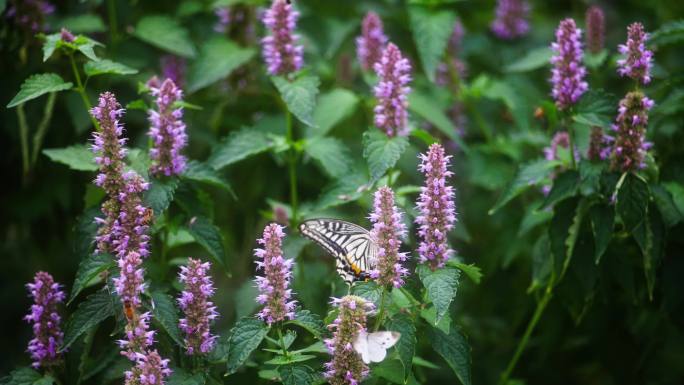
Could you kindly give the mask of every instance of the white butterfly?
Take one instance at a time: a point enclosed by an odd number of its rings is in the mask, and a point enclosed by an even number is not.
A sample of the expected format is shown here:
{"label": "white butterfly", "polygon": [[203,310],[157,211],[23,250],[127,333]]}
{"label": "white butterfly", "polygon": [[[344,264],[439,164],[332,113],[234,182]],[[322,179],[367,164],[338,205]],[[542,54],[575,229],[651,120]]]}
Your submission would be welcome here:
{"label": "white butterfly", "polygon": [[363,362],[367,364],[373,362],[380,362],[384,360],[386,356],[386,350],[395,345],[401,336],[399,332],[383,331],[368,333],[365,331],[361,331],[353,344],[354,349],[361,355]]}

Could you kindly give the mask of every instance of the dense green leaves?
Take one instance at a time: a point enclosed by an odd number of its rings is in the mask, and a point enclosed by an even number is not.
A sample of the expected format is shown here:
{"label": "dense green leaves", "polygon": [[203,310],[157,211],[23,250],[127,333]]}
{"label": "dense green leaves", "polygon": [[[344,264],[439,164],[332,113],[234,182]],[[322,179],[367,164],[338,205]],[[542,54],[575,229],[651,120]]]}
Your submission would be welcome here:
{"label": "dense green leaves", "polygon": [[568,170],[558,175],[554,180],[553,185],[542,206],[543,207],[547,207],[552,205],[557,202],[572,196],[576,194],[579,186],[580,176],[578,172],[574,170]]}
{"label": "dense green leaves", "polygon": [[415,41],[424,71],[429,80],[434,81],[436,70],[439,63],[445,51],[449,37],[451,36],[456,18],[452,12],[445,10],[438,10],[430,9],[418,6],[409,6],[409,17],[414,40]]}
{"label": "dense green leaves", "polygon": [[409,109],[431,124],[448,138],[458,144],[461,149],[468,152],[468,148],[459,135],[457,129],[453,123],[431,98],[431,96],[422,94],[417,91],[413,91],[409,96]]}
{"label": "dense green leaves", "polygon": [[68,349],[70,345],[74,343],[76,339],[91,328],[108,318],[114,315],[114,301],[116,300],[108,291],[103,289],[87,297],[85,301],[81,302],[76,310],[69,319],[65,326],[64,339],[63,345],[59,349],[63,351]]}
{"label": "dense green leaves", "polygon": [[138,23],[135,29],[134,35],[140,39],[156,47],[179,56],[190,58],[194,57],[196,53],[194,45],[190,39],[187,30],[183,27],[174,19],[166,16],[158,15],[152,16],[144,16]]}
{"label": "dense green leaves", "polygon": [[4,378],[2,384],[5,385],[50,385],[55,382],[53,377],[47,374],[43,376],[35,370],[27,367],[23,367],[15,370],[11,372],[7,378]]}
{"label": "dense green leaves", "polygon": [[363,154],[367,161],[371,179],[373,183],[382,177],[386,171],[393,167],[399,159],[408,146],[408,141],[406,137],[401,136],[389,137],[382,132],[376,129],[371,129],[364,133],[363,140],[364,149]]}
{"label": "dense green leaves", "polygon": [[[383,292],[383,288],[373,281],[368,281],[366,282],[357,282],[352,286],[351,290],[353,294],[373,303],[377,307],[379,307]],[[386,296],[388,300],[390,296]]]}
{"label": "dense green leaves", "polygon": [[515,61],[507,65],[504,69],[508,72],[524,72],[534,70],[548,65],[553,52],[549,47],[541,47],[528,51],[526,55]]}
{"label": "dense green leaves", "polygon": [[592,228],[594,236],[594,257],[597,264],[599,263],[602,256],[606,250],[612,238],[613,232],[615,213],[614,209],[612,206],[605,204],[600,204],[593,206],[590,210],[590,216]]}
{"label": "dense green leaves", "polygon": [[232,133],[221,143],[216,148],[207,162],[215,169],[220,169],[227,166],[254,155],[265,152],[274,146],[275,142],[266,134],[253,128],[246,127]]}
{"label": "dense green leaves", "polygon": [[416,328],[411,318],[407,315],[399,313],[393,316],[386,324],[386,330],[399,332],[401,336],[395,347],[404,369],[404,378],[407,378],[411,371],[412,365],[412,361],[414,356],[416,344]]}
{"label": "dense green leaves", "polygon": [[190,373],[180,368],[173,368],[171,375],[165,383],[168,385],[204,385],[206,382],[204,377],[202,373]]}
{"label": "dense green leaves", "polygon": [[120,63],[114,62],[107,59],[96,61],[89,61],[85,63],[84,67],[84,71],[87,76],[94,76],[106,74],[129,75],[138,73],[138,70],[135,69]]}
{"label": "dense green leaves", "polygon": [[293,80],[289,80],[282,77],[271,77],[272,81],[278,90],[284,103],[289,111],[299,120],[303,123],[309,126],[314,126],[313,114],[316,103],[316,97],[319,91],[320,81],[318,77],[309,75],[302,75]]}
{"label": "dense green leaves", "polygon": [[455,296],[459,286],[460,270],[448,265],[434,271],[424,264],[417,266],[416,270],[423,284],[427,291],[427,295],[434,305],[436,310],[436,322],[439,322],[444,315],[448,312],[449,307]]}
{"label": "dense green leaves", "polygon": [[321,136],[325,135],[336,125],[352,114],[353,114],[357,107],[360,99],[352,92],[345,89],[337,88],[321,95],[314,111],[313,116],[314,126],[310,128],[307,132],[310,136]]}
{"label": "dense green leaves", "polygon": [[89,255],[80,262],[68,302],[69,303],[80,294],[79,293],[95,278],[101,273],[115,266],[116,264],[112,256],[108,254],[100,253],[102,254],[93,254]]}
{"label": "dense green leaves", "polygon": [[188,91],[193,92],[210,85],[230,75],[232,72],[252,59],[255,54],[255,50],[251,48],[243,48],[239,46],[231,41],[224,38],[215,38],[203,44],[200,52],[197,58],[190,68],[188,84]]}
{"label": "dense green leaves", "polygon": [[198,216],[191,219],[188,230],[194,238],[196,242],[200,244],[213,258],[217,262],[221,265],[225,265],[225,250],[223,244],[223,240],[219,228],[214,225],[206,218],[201,216]]}
{"label": "dense green leaves", "polygon": [[179,320],[178,311],[176,307],[174,299],[169,295],[159,291],[155,291],[151,293],[151,298],[154,304],[152,311],[155,320],[159,322],[167,333],[179,346],[184,346],[178,325]]}
{"label": "dense green leaves", "polygon": [[195,161],[189,161],[186,169],[182,176],[183,178],[211,185],[232,193],[232,189],[230,185],[219,173],[219,172],[206,163],[203,163]]}
{"label": "dense green leaves", "polygon": [[514,198],[531,187],[536,185],[543,180],[547,178],[557,163],[542,159],[523,165],[518,171],[515,176],[504,189],[496,203],[489,211],[490,215],[494,213],[505,205]]}
{"label": "dense green leaves", "polygon": [[284,385],[306,385],[313,384],[318,378],[315,371],[311,367],[304,365],[283,365],[278,368],[278,373],[280,376]]}
{"label": "dense green leaves", "polygon": [[6,108],[11,108],[28,101],[39,97],[47,93],[61,91],[71,89],[73,85],[71,82],[65,82],[59,75],[52,73],[46,73],[42,74],[35,74],[26,79],[21,85],[20,90],[8,104]]}
{"label": "dense green leaves", "polygon": [[259,346],[269,330],[265,323],[257,319],[250,317],[246,317],[239,320],[232,329],[229,339],[229,348],[227,358],[227,374],[233,374],[242,366],[252,352]]}
{"label": "dense green leaves", "polygon": [[338,178],[348,173],[351,161],[350,151],[343,142],[335,138],[325,137],[317,137],[307,141],[304,149],[306,153],[317,161],[322,169],[329,175],[334,178]]}
{"label": "dense green leaves", "polygon": [[305,329],[315,336],[315,337],[320,339],[326,331],[325,326],[320,318],[316,314],[304,309],[298,309],[295,314],[295,318],[286,323],[299,326]]}
{"label": "dense green leaves", "polygon": [[145,205],[153,210],[155,216],[161,215],[169,206],[172,201],[179,182],[177,178],[166,178],[162,179],[155,179],[151,181],[149,188],[145,193],[144,200]]}
{"label": "dense green leaves", "polygon": [[648,43],[650,46],[657,47],[662,47],[667,45],[680,43],[684,41],[684,20],[680,19],[666,23],[661,26],[649,36]]}
{"label": "dense green leaves", "polygon": [[648,186],[644,180],[635,174],[630,173],[623,175],[622,183],[618,184],[616,210],[626,228],[629,232],[633,231],[646,217],[647,210],[650,194]]}
{"label": "dense green leaves", "polygon": [[471,362],[470,347],[465,337],[459,329],[454,327],[448,335],[441,330],[433,328],[430,332],[430,341],[433,348],[447,363],[452,369],[463,385],[471,385]]}
{"label": "dense green leaves", "polygon": [[86,171],[96,171],[98,167],[94,160],[94,153],[84,145],[73,145],[65,148],[45,149],[41,152],[53,161],[67,165],[71,170]]}

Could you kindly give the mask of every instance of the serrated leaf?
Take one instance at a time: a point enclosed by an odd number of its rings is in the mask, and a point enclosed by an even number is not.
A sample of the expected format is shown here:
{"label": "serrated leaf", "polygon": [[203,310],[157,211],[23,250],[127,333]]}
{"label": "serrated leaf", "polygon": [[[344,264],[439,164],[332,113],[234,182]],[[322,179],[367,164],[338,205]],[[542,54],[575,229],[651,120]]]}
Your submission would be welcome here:
{"label": "serrated leaf", "polygon": [[299,326],[310,332],[315,338],[321,339],[326,330],[323,322],[317,314],[313,313],[308,310],[302,309],[298,309],[295,314],[295,318],[292,320],[286,322],[286,324],[291,324]]}
{"label": "serrated leaf", "polygon": [[284,366],[280,366],[277,370],[280,377],[284,385],[306,385],[313,384],[317,380],[317,376],[314,370],[308,366],[304,365],[286,365]]}
{"label": "serrated leaf", "polygon": [[95,14],[81,14],[67,17],[61,20],[60,25],[73,33],[85,33],[102,32],[106,31],[106,27],[99,15]]}
{"label": "serrated leaf", "polygon": [[576,194],[579,186],[580,176],[578,172],[574,170],[568,170],[558,175],[557,175],[553,182],[553,185],[542,206],[543,208],[548,207],[560,201],[568,198]]}
{"label": "serrated leaf", "polygon": [[239,320],[232,329],[229,341],[229,349],[227,357],[227,375],[233,374],[242,366],[249,356],[261,343],[264,338],[267,334],[269,329],[265,323],[257,319],[249,317],[246,317]]}
{"label": "serrated leaf", "polygon": [[426,75],[430,81],[434,81],[437,67],[444,53],[456,19],[455,14],[446,10],[428,9],[427,7],[415,6],[410,6],[408,11],[411,28],[422,65]]}
{"label": "serrated leaf", "polygon": [[98,167],[94,160],[94,153],[84,145],[73,145],[65,148],[45,149],[41,152],[53,161],[67,165],[71,169],[81,171],[94,171],[98,170]]}
{"label": "serrated leaf", "polygon": [[193,58],[195,55],[195,48],[188,35],[187,30],[171,17],[159,15],[145,16],[139,21],[135,29],[134,35],[143,41],[168,52],[187,58]]}
{"label": "serrated leaf", "polygon": [[550,48],[545,46],[546,47],[541,47],[527,51],[527,54],[521,58],[509,64],[505,68],[505,72],[525,72],[530,71],[547,66],[554,52]]}
{"label": "serrated leaf", "polygon": [[512,180],[507,184],[494,206],[489,211],[490,216],[513,199],[529,188],[536,185],[540,182],[548,177],[553,169],[557,166],[556,162],[541,159],[525,164],[521,166]]}
{"label": "serrated leaf", "polygon": [[213,168],[206,163],[204,163],[193,160],[189,162],[185,171],[181,176],[186,179],[208,184],[220,188],[233,194],[233,191],[229,183]]}
{"label": "serrated leaf", "polygon": [[554,214],[549,227],[549,237],[551,250],[553,257],[553,264],[556,276],[560,281],[570,262],[579,232],[579,228],[582,222],[588,206],[588,200],[575,198],[565,200],[557,204],[554,208]]}
{"label": "serrated leaf", "polygon": [[386,322],[386,330],[399,332],[401,336],[395,346],[397,352],[404,369],[404,379],[408,378],[409,374],[411,373],[412,363],[415,351],[416,339],[416,328],[411,318],[407,314],[398,313]]}
{"label": "serrated leaf", "polygon": [[245,127],[237,131],[232,133],[215,148],[207,163],[215,169],[220,169],[244,159],[248,157],[262,153],[272,148],[276,143],[264,133],[253,128]]}
{"label": "serrated leaf", "polygon": [[483,275],[480,268],[474,264],[467,264],[451,259],[447,261],[448,266],[449,265],[457,268],[467,275],[474,283],[479,284]]}
{"label": "serrated leaf", "polygon": [[71,82],[65,82],[59,75],[52,73],[45,73],[43,74],[35,74],[26,79],[22,84],[19,91],[9,103],[8,102],[7,108],[11,108],[28,101],[39,97],[47,93],[56,92],[71,89],[73,85]]}
{"label": "serrated leaf", "polygon": [[451,140],[456,143],[463,151],[468,152],[469,148],[465,142],[461,138],[456,127],[451,120],[436,103],[432,100],[430,96],[421,93],[415,89],[409,96],[409,110],[421,117],[431,124]]}
{"label": "serrated leaf", "polygon": [[307,129],[307,136],[324,136],[336,125],[355,112],[359,102],[359,99],[356,94],[346,89],[336,88],[321,96],[319,99],[313,114],[314,127]]}
{"label": "serrated leaf", "polygon": [[71,303],[77,296],[87,285],[92,280],[104,271],[112,267],[116,266],[116,263],[111,255],[107,254],[91,254],[81,261],[79,265],[69,299],[67,304]]}
{"label": "serrated leaf", "polygon": [[452,369],[460,381],[464,385],[471,385],[471,349],[465,337],[462,333],[459,328],[453,327],[449,335],[440,330],[435,328],[430,328],[430,340],[433,348],[447,363]]}
{"label": "serrated leaf", "polygon": [[650,195],[648,186],[644,180],[632,173],[629,173],[624,176],[624,179],[617,192],[616,211],[622,220],[628,233],[632,231],[646,218],[648,203]]}
{"label": "serrated leaf", "polygon": [[190,68],[188,76],[188,92],[194,92],[229,76],[232,72],[252,59],[256,51],[252,48],[243,48],[225,38],[213,38],[202,45],[199,55]]}
{"label": "serrated leaf", "polygon": [[[355,295],[365,299],[366,300],[373,303],[378,309],[380,304],[383,288],[376,283],[377,282],[369,281],[367,282],[355,282],[350,291]],[[386,296],[386,299],[389,299],[389,296]]]}
{"label": "serrated leaf", "polygon": [[96,61],[89,61],[84,64],[84,71],[87,76],[94,76],[106,74],[110,74],[127,75],[134,74],[138,73],[138,70],[130,67],[123,64],[111,61],[107,59]]}
{"label": "serrated leaf", "polygon": [[307,154],[317,161],[321,168],[329,175],[334,178],[338,178],[348,173],[351,162],[351,153],[347,146],[339,139],[328,137],[318,137],[307,140],[304,149]]}
{"label": "serrated leaf", "polygon": [[439,322],[442,317],[448,312],[451,303],[455,297],[459,286],[460,270],[454,267],[448,266],[432,271],[428,266],[422,264],[415,267],[420,279],[427,291],[427,295],[434,305],[436,310],[436,322]]}
{"label": "serrated leaf", "polygon": [[160,291],[155,291],[151,293],[152,302],[154,302],[154,307],[152,311],[154,317],[161,325],[174,342],[180,346],[185,346],[178,325],[179,320],[178,311],[176,307],[174,299],[170,296]]}
{"label": "serrated leaf", "polygon": [[223,239],[219,228],[214,225],[206,218],[201,216],[198,216],[193,219],[188,227],[188,230],[195,240],[198,243],[207,250],[214,260],[223,266],[225,265],[225,250],[223,244]]}
{"label": "serrated leaf", "polygon": [[320,81],[318,77],[309,75],[302,75],[291,81],[283,77],[272,77],[271,80],[278,90],[289,111],[299,120],[303,123],[309,126],[315,126],[313,119],[313,113],[316,103],[316,97],[319,91]]}
{"label": "serrated leaf", "polygon": [[87,297],[85,301],[81,302],[76,310],[69,319],[65,327],[64,337],[64,341],[59,351],[64,351],[68,349],[70,345],[74,343],[76,339],[91,328],[108,318],[114,315],[113,300],[112,295],[105,290],[101,290]]}
{"label": "serrated leaf", "polygon": [[152,208],[155,216],[158,217],[168,208],[174,197],[174,195],[179,183],[177,178],[165,178],[163,179],[153,179],[150,183],[148,190],[144,193],[144,203],[146,207]]}
{"label": "serrated leaf", "polygon": [[408,146],[408,139],[403,136],[388,137],[386,134],[376,129],[371,129],[363,134],[363,144],[364,148],[363,155],[367,161],[372,183],[381,178],[385,172],[394,166]]}
{"label": "serrated leaf", "polygon": [[595,263],[599,264],[602,256],[605,252],[611,240],[613,232],[615,212],[613,207],[602,203],[592,207],[590,213],[591,224],[594,237],[594,255]]}

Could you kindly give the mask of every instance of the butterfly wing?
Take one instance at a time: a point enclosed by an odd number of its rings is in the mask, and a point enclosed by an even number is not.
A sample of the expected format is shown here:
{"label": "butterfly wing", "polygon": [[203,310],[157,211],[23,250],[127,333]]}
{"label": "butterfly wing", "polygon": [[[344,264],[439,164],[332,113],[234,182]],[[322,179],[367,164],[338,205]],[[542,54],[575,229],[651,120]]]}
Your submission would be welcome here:
{"label": "butterfly wing", "polygon": [[397,343],[401,335],[398,332],[384,331],[367,334],[367,345],[368,357],[370,362],[380,362],[384,360],[386,356],[386,351]]}
{"label": "butterfly wing", "polygon": [[377,245],[371,240],[370,233],[362,227],[348,222],[332,219],[311,219],[301,223],[299,227],[301,233],[318,244],[335,257],[337,270],[341,277],[348,283],[367,278],[369,270],[374,269],[377,259]]}
{"label": "butterfly wing", "polygon": [[363,362],[367,364],[371,362],[370,359],[370,353],[368,349],[368,333],[365,331],[360,331],[358,335],[353,344],[355,350],[362,358]]}

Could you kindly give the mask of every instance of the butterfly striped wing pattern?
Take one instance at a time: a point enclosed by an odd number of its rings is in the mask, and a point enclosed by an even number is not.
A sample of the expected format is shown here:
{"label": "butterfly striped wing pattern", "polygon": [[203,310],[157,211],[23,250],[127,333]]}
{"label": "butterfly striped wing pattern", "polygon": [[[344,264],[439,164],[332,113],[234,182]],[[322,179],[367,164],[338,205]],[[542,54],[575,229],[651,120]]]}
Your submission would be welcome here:
{"label": "butterfly striped wing pattern", "polygon": [[355,281],[369,279],[369,272],[375,267],[377,260],[377,245],[372,241],[369,231],[362,227],[352,223],[334,219],[310,219],[301,223],[299,229],[302,234],[318,244],[335,257],[337,271],[344,281],[350,284]]}

